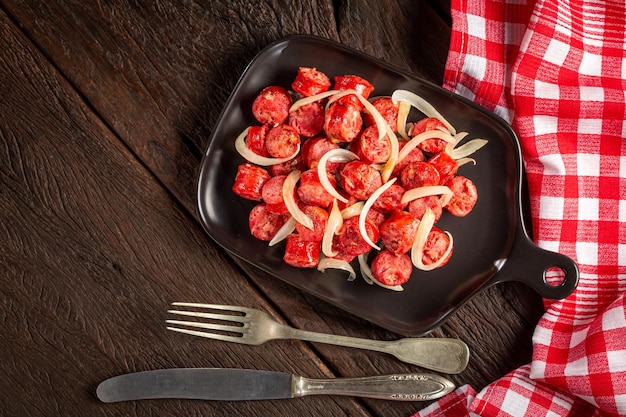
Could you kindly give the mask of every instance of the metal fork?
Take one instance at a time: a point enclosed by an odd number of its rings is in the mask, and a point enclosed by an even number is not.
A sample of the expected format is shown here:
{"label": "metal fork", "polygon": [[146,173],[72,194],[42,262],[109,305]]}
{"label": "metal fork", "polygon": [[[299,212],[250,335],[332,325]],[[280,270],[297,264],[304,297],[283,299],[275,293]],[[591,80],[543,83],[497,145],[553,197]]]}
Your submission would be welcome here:
{"label": "metal fork", "polygon": [[[469,358],[469,350],[465,342],[452,338],[406,338],[393,341],[382,341],[336,335],[332,335],[302,330],[278,323],[266,313],[256,309],[238,306],[174,302],[172,306],[195,309],[171,310],[167,312],[175,315],[196,317],[221,322],[227,322],[231,324],[219,324],[214,322],[167,320],[169,330],[212,339],[252,345],[259,345],[273,339],[297,339],[305,341],[324,343],[388,353],[405,362],[448,374],[460,373],[466,368]],[[221,314],[199,310],[216,310],[225,313]],[[189,328],[203,329],[207,331],[195,330]]]}

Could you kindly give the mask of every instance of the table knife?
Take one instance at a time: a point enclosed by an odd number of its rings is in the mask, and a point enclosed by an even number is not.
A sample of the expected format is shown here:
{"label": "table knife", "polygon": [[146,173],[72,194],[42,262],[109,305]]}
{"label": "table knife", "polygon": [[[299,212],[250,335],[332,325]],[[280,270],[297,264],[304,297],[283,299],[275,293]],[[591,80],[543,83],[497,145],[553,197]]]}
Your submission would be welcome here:
{"label": "table knife", "polygon": [[314,379],[281,372],[232,368],[178,368],[154,370],[119,375],[103,381],[97,388],[96,394],[100,400],[107,403],[120,401],[169,398],[230,401],[245,400],[286,399],[318,394],[353,396],[402,401],[425,401],[437,399],[452,391],[455,387],[451,381],[436,374],[420,373],[396,374],[354,378]]}

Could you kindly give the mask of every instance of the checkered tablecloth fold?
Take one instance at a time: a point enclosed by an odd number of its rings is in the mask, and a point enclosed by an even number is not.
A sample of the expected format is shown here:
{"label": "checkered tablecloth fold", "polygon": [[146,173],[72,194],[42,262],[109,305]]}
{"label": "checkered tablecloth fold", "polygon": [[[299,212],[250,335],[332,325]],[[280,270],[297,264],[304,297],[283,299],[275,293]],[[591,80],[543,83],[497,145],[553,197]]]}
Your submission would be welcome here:
{"label": "checkered tablecloth fold", "polygon": [[[565,300],[545,300],[546,311],[533,334],[533,362],[494,382],[476,394],[469,386],[421,412],[421,416],[457,416],[462,415],[502,416],[626,415],[626,222],[626,3],[622,0],[608,1],[526,0],[451,0],[453,27],[444,83],[445,87],[474,101],[502,117],[512,125],[520,140],[529,186],[534,239],[540,247],[568,255],[578,263],[581,275],[577,290]],[[465,414],[446,412],[439,404],[460,405],[467,404]]]}

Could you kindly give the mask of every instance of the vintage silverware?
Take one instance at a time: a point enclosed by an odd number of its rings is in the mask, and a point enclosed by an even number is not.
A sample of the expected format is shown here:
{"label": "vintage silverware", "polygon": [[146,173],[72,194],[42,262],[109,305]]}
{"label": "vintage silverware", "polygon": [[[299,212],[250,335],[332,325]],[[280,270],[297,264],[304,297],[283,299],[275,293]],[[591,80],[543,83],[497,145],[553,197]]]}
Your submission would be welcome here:
{"label": "vintage silverware", "polygon": [[[469,350],[466,344],[458,339],[448,338],[408,338],[392,341],[382,341],[336,335],[331,335],[297,329],[277,322],[264,312],[256,309],[238,306],[209,304],[186,303],[176,302],[171,305],[185,309],[168,310],[172,314],[199,318],[205,321],[191,321],[167,320],[168,325],[167,329],[192,335],[225,341],[254,345],[258,345],[274,339],[296,339],[371,350],[390,354],[405,362],[440,372],[451,374],[461,373],[466,367],[469,359]],[[210,312],[217,310],[221,313]]]}
{"label": "vintage silverware", "polygon": [[100,400],[106,403],[133,400],[173,398],[181,399],[222,400],[230,401],[241,400],[284,399],[319,394],[353,396],[402,401],[426,401],[440,398],[454,389],[454,383],[438,375],[414,373],[354,378],[312,379],[287,373],[270,371],[226,368],[179,368],[147,371],[120,375],[103,381],[97,388],[96,394]]}

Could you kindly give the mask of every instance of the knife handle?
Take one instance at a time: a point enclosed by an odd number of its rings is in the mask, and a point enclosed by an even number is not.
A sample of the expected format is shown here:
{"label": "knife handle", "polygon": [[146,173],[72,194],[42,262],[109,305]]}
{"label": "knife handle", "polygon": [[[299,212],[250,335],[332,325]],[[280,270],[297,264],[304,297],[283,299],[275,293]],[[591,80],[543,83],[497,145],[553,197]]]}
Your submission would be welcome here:
{"label": "knife handle", "polygon": [[418,373],[411,373],[407,374],[394,374],[377,376],[354,378],[315,379],[299,376],[294,376],[294,398],[309,395],[334,395],[353,396],[388,400],[407,401],[427,401],[440,398],[449,393],[455,388],[454,384],[446,378],[434,374]]}

